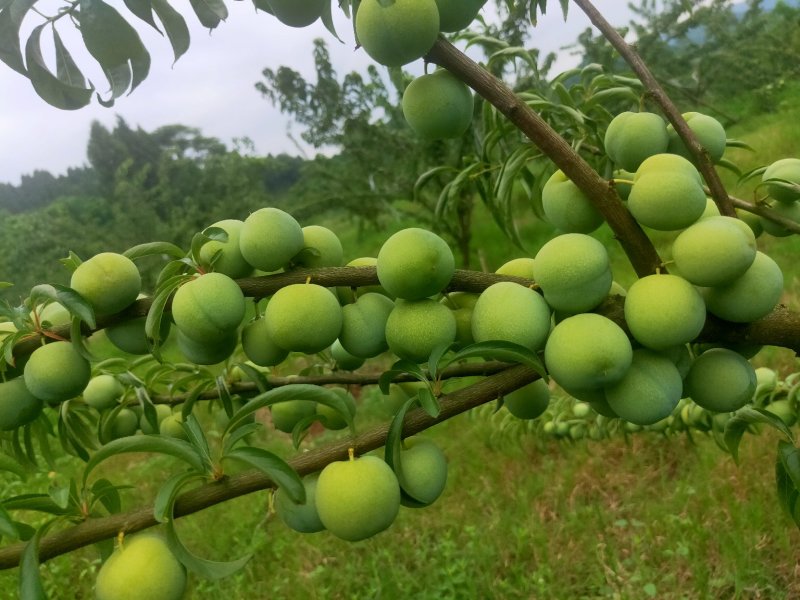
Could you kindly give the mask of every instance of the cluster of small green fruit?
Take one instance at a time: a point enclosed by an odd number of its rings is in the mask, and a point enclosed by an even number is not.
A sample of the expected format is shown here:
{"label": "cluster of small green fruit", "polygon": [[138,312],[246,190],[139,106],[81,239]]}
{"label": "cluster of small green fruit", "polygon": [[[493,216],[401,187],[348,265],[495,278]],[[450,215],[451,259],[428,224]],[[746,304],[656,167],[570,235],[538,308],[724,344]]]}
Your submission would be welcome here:
{"label": "cluster of small green fruit", "polygon": [[[494,414],[501,421],[498,427],[498,437],[532,432],[541,437],[575,441],[583,439],[602,440],[618,434],[625,435],[640,432],[656,432],[667,435],[693,431],[713,435],[727,452],[723,439],[727,422],[738,412],[720,412],[707,410],[687,397],[682,398],[670,415],[654,423],[643,425],[618,419],[612,414],[598,414],[592,404],[567,396],[554,396],[548,404],[545,385],[520,389],[505,397],[505,406],[509,415],[505,417],[503,411]],[[760,408],[778,417],[786,427],[793,427],[798,421],[798,398],[800,373],[793,373],[781,381],[774,370],[764,367],[755,369],[757,386],[748,406]],[[517,407],[518,403],[527,408],[538,406],[539,410],[530,414],[520,413]],[[538,419],[520,423],[519,419]]]}

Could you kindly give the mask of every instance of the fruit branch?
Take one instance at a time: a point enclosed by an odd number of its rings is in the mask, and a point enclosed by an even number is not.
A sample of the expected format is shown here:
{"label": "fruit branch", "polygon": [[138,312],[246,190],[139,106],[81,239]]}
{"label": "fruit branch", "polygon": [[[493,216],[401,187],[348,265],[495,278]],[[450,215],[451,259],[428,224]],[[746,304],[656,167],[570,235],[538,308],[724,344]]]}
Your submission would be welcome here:
{"label": "fruit branch", "polygon": [[765,219],[773,222],[784,228],[788,231],[796,234],[800,234],[800,223],[797,222],[782,215],[766,205],[751,203],[735,197],[730,197],[730,201],[734,207],[757,215]]}
{"label": "fruit branch", "polygon": [[[285,377],[281,376],[267,375],[265,378],[268,385],[273,388],[296,384],[325,385],[355,385],[359,386],[374,385],[379,383],[382,373],[333,372],[329,374]],[[465,377],[482,376],[489,376],[500,372],[508,368],[511,364],[497,361],[487,361],[479,363],[466,363],[446,368],[438,374],[438,378],[442,380]],[[149,398],[155,404],[166,404],[177,405],[186,401],[190,394],[178,394],[174,395],[154,395]],[[228,391],[232,394],[251,394],[259,391],[257,384],[250,382],[236,382],[228,386]],[[210,390],[195,397],[199,400],[213,400],[219,398],[219,392],[215,390]],[[400,374],[392,382],[412,382],[419,381],[414,376],[407,374]]]}
{"label": "fruit branch", "polygon": [[[538,379],[539,375],[526,366],[516,365],[467,387],[442,397],[440,401],[441,410],[438,416],[432,417],[420,408],[409,411],[404,420],[403,437],[411,436],[464,412],[486,403]],[[121,532],[132,533],[157,525],[151,506],[144,506],[131,511],[100,518],[91,518],[72,527],[41,538],[39,558],[44,561],[102,540],[114,537]],[[175,517],[182,517],[247,494],[275,487],[275,483],[260,471],[251,470],[204,485],[181,494],[176,500],[174,511]],[[301,454],[289,461],[289,465],[301,476],[321,470],[329,463],[347,458],[349,449],[353,448],[356,454],[363,454],[384,446],[390,425],[385,424],[373,428],[353,438],[347,438]],[[17,543],[0,550],[0,570],[18,567],[25,548],[25,544]]]}
{"label": "fruit branch", "polygon": [[599,175],[546,121],[524,102],[505,84],[440,36],[425,58],[429,61],[444,67],[494,106],[518,128],[564,172],[590,200],[612,229],[639,277],[655,273],[662,266],[662,262],[650,241],[622,203],[613,185]]}
{"label": "fruit branch", "polygon": [[590,0],[573,0],[628,64],[643,84],[648,93],[665,115],[687,147],[709,188],[713,199],[722,215],[736,217],[736,213],[722,182],[711,161],[706,150],[700,144],[678,109],[655,78],[650,70],[638,54],[594,6]]}

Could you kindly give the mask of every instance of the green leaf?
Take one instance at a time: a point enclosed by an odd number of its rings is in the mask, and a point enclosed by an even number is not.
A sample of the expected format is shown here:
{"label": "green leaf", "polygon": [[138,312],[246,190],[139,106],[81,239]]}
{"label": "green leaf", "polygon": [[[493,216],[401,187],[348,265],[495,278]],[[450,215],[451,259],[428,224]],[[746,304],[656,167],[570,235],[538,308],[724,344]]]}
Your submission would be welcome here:
{"label": "green leaf", "polygon": [[59,284],[51,284],[55,292],[54,299],[61,304],[74,316],[87,323],[90,328],[96,328],[96,321],[92,305],[76,291],[69,287]]}
{"label": "green leaf", "polygon": [[153,19],[151,0],[124,0],[126,7],[137,17],[148,24],[160,33],[160,31]]}
{"label": "green leaf", "polygon": [[240,426],[225,437],[223,449],[223,453],[227,453],[240,442],[256,431],[262,429],[263,425],[257,422],[253,422]]}
{"label": "green leaf", "polygon": [[269,390],[271,386],[263,372],[250,365],[243,363],[237,363],[236,366],[242,370],[247,378],[255,384],[261,394]]}
{"label": "green leaf", "polygon": [[784,509],[794,521],[796,526],[800,527],[800,512],[798,504],[800,500],[800,487],[798,483],[800,455],[798,449],[791,444],[782,440],[778,444],[775,470],[776,474],[776,487],[779,500]]}
{"label": "green leaf", "polygon": [[739,463],[738,450],[742,438],[745,432],[748,431],[751,425],[759,423],[765,424],[774,427],[783,433],[791,441],[793,438],[791,431],[779,417],[770,412],[760,408],[745,406],[737,411],[726,423],[724,437],[725,444],[735,461]]}
{"label": "green leaf", "polygon": [[545,367],[538,355],[526,347],[509,342],[501,341],[486,341],[472,344],[455,353],[440,369],[443,369],[450,365],[467,358],[477,357],[527,365],[540,375],[545,381],[549,381]]}
{"label": "green leaf", "polygon": [[164,341],[160,339],[161,324],[166,306],[175,290],[181,285],[193,277],[190,275],[175,275],[160,283],[157,288],[155,293],[145,321],[145,333],[148,339],[154,342],[151,352],[156,359],[161,361],[159,346]]}
{"label": "green leaf", "polygon": [[333,20],[332,11],[332,2],[324,2],[323,9],[321,16],[321,20],[326,28],[338,41],[343,42],[336,32]]}
{"label": "green leaf", "polygon": [[209,466],[204,459],[191,444],[180,439],[156,436],[131,436],[124,438],[113,440],[102,447],[90,458],[84,470],[83,479],[85,487],[92,470],[102,462],[113,456],[128,453],[135,453],[144,452],[166,454],[182,460],[198,473],[205,473],[209,472]]}
{"label": "green leaf", "polygon": [[207,439],[197,418],[192,414],[184,415],[182,425],[187,434],[189,442],[203,458],[206,465],[210,468],[212,463],[210,448]]}
{"label": "green leaf", "polygon": [[190,0],[191,5],[198,19],[203,26],[212,29],[216,28],[220,22],[225,20],[229,14],[223,0]]}
{"label": "green leaf", "polygon": [[52,525],[55,521],[50,521],[39,528],[26,545],[20,559],[19,596],[21,600],[46,600],[47,597],[44,590],[39,569],[39,547],[40,539]]}
{"label": "green leaf", "polygon": [[734,173],[737,177],[741,177],[742,173],[740,168],[736,164],[731,161],[727,159],[721,159],[717,161],[716,166],[723,168]]}
{"label": "green leaf", "polygon": [[800,450],[791,443],[781,439],[778,443],[778,457],[796,489],[800,492]]}
{"label": "green leaf", "polygon": [[[94,482],[91,488],[93,502],[99,501],[111,515],[120,512],[122,508],[121,498],[118,491],[120,488],[114,485],[107,479],[101,478]],[[123,486],[127,488],[131,486]]]}
{"label": "green leaf", "polygon": [[180,540],[175,529],[173,520],[169,520],[166,525],[167,541],[171,550],[182,564],[189,570],[203,577],[210,579],[220,579],[229,576],[243,568],[252,557],[250,554],[237,560],[229,562],[219,562],[207,560],[196,556],[187,549]]}
{"label": "green leaf", "polygon": [[10,516],[6,510],[0,506],[0,536],[12,539],[19,539],[20,533],[15,521]]}
{"label": "green leaf", "polygon": [[63,42],[57,30],[53,28],[54,43],[56,55],[57,78],[69,86],[82,88],[86,88],[86,80]]}
{"label": "green leaf", "polygon": [[41,44],[40,40],[42,31],[46,23],[35,28],[31,33],[26,44],[25,54],[28,71],[27,73],[36,92],[43,100],[55,107],[65,110],[75,110],[88,105],[94,88],[77,87],[66,84],[50,72],[41,53]]}
{"label": "green leaf", "polygon": [[32,493],[28,494],[23,494],[4,499],[0,504],[5,510],[22,510],[40,512],[59,516],[69,514],[70,511],[57,505],[48,494]]}
{"label": "green leaf", "polygon": [[434,395],[430,388],[425,387],[418,390],[417,397],[422,408],[432,417],[437,418],[440,412],[440,405],[437,398]]}
{"label": "green leaf", "polygon": [[748,150],[752,152],[756,152],[756,150],[746,142],[742,140],[730,139],[726,139],[726,147],[731,148],[736,148]]}
{"label": "green leaf", "polygon": [[176,498],[182,489],[187,485],[193,482],[205,479],[206,478],[202,475],[190,471],[175,474],[168,479],[159,489],[154,502],[154,517],[158,522],[163,523],[170,521],[173,515],[173,509]]}
{"label": "green leaf", "polygon": [[432,352],[429,358],[428,365],[428,371],[431,379],[436,379],[438,376],[438,366],[443,356],[450,350],[453,345],[452,343],[438,346]]}
{"label": "green leaf", "polygon": [[150,57],[137,32],[115,9],[101,0],[79,0],[80,12],[80,31],[87,50],[100,65],[110,84],[111,101],[123,94],[129,87],[132,92],[149,73]]}
{"label": "green leaf", "polygon": [[5,471],[13,473],[20,477],[21,479],[25,479],[27,475],[27,470],[16,460],[4,453],[0,452],[0,471]]}
{"label": "green leaf", "polygon": [[162,24],[173,49],[174,61],[177,61],[188,49],[190,45],[190,35],[188,27],[185,20],[182,15],[175,10],[166,0],[152,0],[152,7]]}
{"label": "green leaf", "polygon": [[158,256],[166,255],[178,259],[183,258],[186,253],[180,248],[174,244],[167,242],[151,242],[138,245],[128,249],[122,254],[126,257],[134,261],[140,258],[157,255]]}
{"label": "green leaf", "polygon": [[262,408],[290,400],[305,400],[325,403],[334,407],[337,401],[344,407],[344,401],[333,391],[324,387],[307,384],[292,384],[270,390],[251,399],[238,410],[231,418],[222,436],[227,436],[245,422],[251,414]]}
{"label": "green leaf", "polygon": [[240,461],[260,471],[266,475],[287,494],[294,503],[305,503],[305,489],[299,475],[282,459],[276,455],[261,448],[247,446],[235,448],[224,455],[224,459],[232,459]]}
{"label": "green leaf", "polygon": [[37,0],[14,0],[6,4],[0,12],[0,60],[14,70],[23,75],[28,76],[22,56],[19,32],[22,21]]}
{"label": "green leaf", "polygon": [[403,426],[406,414],[417,402],[417,397],[413,397],[406,401],[395,414],[391,422],[387,435],[384,453],[384,460],[394,471],[400,485],[404,500],[408,503],[414,506],[423,506],[421,502],[407,491],[409,487],[402,466],[402,454]]}
{"label": "green leaf", "polygon": [[394,363],[390,369],[382,374],[379,379],[379,387],[384,395],[388,395],[391,382],[399,375],[409,374],[421,381],[427,383],[429,379],[418,364],[405,360],[399,360]]}

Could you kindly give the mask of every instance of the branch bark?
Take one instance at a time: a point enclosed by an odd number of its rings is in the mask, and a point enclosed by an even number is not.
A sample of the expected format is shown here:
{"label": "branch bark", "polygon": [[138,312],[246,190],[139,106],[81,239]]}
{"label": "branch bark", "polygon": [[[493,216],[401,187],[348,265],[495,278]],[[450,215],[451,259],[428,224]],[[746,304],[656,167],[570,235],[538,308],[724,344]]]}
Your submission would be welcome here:
{"label": "branch bark", "polygon": [[[403,437],[411,436],[464,412],[488,402],[536,380],[540,376],[527,367],[518,364],[440,399],[441,413],[433,418],[420,408],[409,411],[404,420]],[[40,543],[40,560],[44,561],[102,540],[114,537],[120,532],[131,533],[157,525],[151,505],[127,512],[100,518],[89,519],[68,529],[45,536]],[[259,471],[247,471],[212,483],[208,483],[180,495],[175,504],[174,513],[176,517],[183,517],[220,503],[254,492],[275,487],[275,483]],[[389,425],[385,424],[371,429],[354,438],[347,438],[301,454],[289,461],[290,466],[302,475],[318,471],[331,462],[347,459],[349,447],[359,455],[383,446],[387,438]],[[17,543],[0,550],[0,569],[14,568],[19,564],[25,544]]]}
{"label": "branch bark", "polygon": [[641,277],[654,273],[661,267],[662,262],[650,241],[622,203],[613,185],[602,177],[543,119],[532,109],[517,97],[511,89],[448,42],[440,37],[425,57],[428,61],[442,66],[463,81],[494,106],[515,125],[565,173],[591,201],[609,225],[623,248],[637,274]]}
{"label": "branch bark", "polygon": [[573,0],[628,64],[643,84],[648,93],[660,108],[677,133],[686,145],[709,188],[712,196],[722,215],[736,217],[735,211],[722,182],[708,155],[707,151],[703,148],[679,111],[638,54],[622,37],[594,6],[590,0]]}

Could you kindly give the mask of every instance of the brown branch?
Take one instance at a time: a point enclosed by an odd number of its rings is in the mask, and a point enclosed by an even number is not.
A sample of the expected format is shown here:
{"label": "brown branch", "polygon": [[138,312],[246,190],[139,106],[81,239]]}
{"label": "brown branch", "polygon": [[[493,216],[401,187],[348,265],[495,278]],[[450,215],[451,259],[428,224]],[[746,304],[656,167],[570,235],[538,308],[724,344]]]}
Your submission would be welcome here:
{"label": "brown branch", "polygon": [[686,145],[704,179],[707,183],[712,196],[722,215],[736,217],[736,213],[719,176],[704,147],[700,144],[678,109],[655,78],[647,66],[638,54],[623,38],[595,7],[590,0],[574,0],[597,28],[626,61],[643,84],[648,93],[660,108],[679,136]]}
{"label": "brown branch", "polygon": [[778,213],[768,206],[760,204],[754,204],[738,198],[730,197],[731,204],[735,207],[757,215],[773,222],[793,233],[800,234],[800,223],[786,217]]}
{"label": "brown branch", "polygon": [[515,125],[564,172],[590,200],[609,225],[622,246],[637,274],[642,277],[654,273],[663,264],[650,241],[622,203],[613,185],[599,175],[545,120],[526,104],[507,86],[444,39],[440,37],[426,56],[428,61],[442,66],[463,81],[494,106]]}
{"label": "brown branch", "polygon": [[[265,378],[270,388],[296,384],[325,385],[357,385],[362,386],[378,384],[383,372],[360,373],[356,372],[335,372],[331,374],[299,376],[279,376],[267,375]],[[478,363],[467,363],[448,367],[439,373],[439,378],[443,380],[462,377],[485,376],[496,374],[508,368],[511,364],[497,361],[489,361]],[[178,405],[188,400],[189,394],[178,394],[174,395],[153,395],[150,400],[155,404],[165,404]],[[257,385],[252,382],[236,382],[228,385],[228,391],[232,394],[251,394],[258,391]],[[220,398],[218,390],[214,389],[200,394],[196,400],[212,400]],[[391,381],[396,382],[415,382],[416,378],[408,374],[401,374]]]}
{"label": "brown branch", "polygon": [[[528,367],[517,365],[441,398],[441,413],[433,418],[420,408],[409,411],[404,420],[403,437],[411,436],[538,379],[538,375]],[[42,561],[73,551],[101,540],[114,537],[120,532],[132,533],[157,525],[152,507],[148,506],[102,518],[92,518],[67,529],[44,537],[41,541],[39,554]],[[176,517],[186,516],[215,505],[250,493],[275,487],[274,482],[261,472],[249,471],[224,478],[217,482],[208,483],[180,495],[175,504],[174,513]],[[385,445],[389,425],[385,424],[371,429],[352,439],[344,439],[301,454],[289,461],[290,466],[302,475],[318,471],[331,462],[347,459],[349,447],[360,455]],[[0,570],[18,567],[25,545],[18,543],[0,550]]]}

